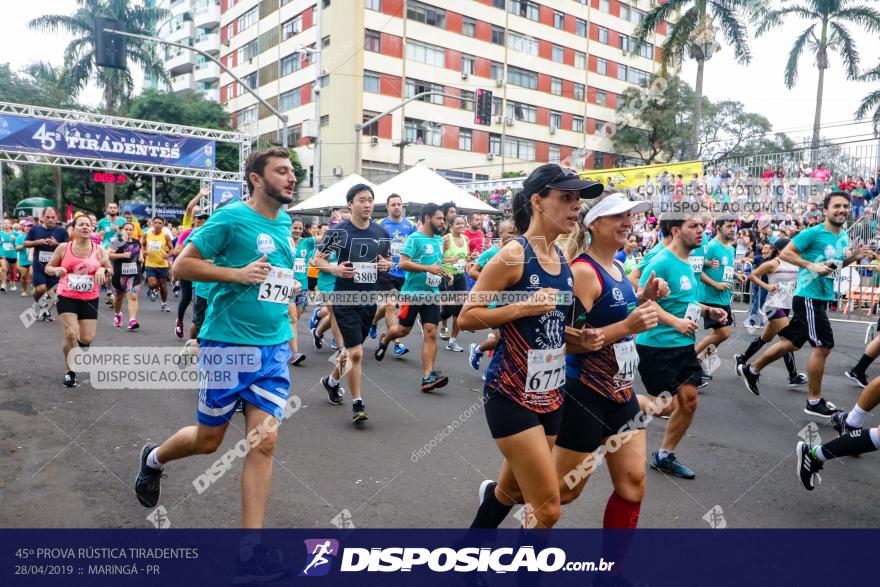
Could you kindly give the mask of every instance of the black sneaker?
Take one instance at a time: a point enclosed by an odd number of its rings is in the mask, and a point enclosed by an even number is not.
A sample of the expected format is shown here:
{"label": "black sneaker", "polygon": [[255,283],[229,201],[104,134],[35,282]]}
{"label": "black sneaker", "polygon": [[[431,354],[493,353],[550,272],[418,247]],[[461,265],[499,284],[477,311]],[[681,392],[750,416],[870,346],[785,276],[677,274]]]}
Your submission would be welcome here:
{"label": "black sneaker", "polygon": [[736,366],[737,373],[743,380],[746,386],[746,389],[755,395],[760,395],[758,384],[760,376],[759,374],[753,374],[750,368],[750,364],[741,364]]}
{"label": "black sneaker", "polygon": [[791,388],[800,387],[808,385],[809,381],[806,375],[802,373],[798,373],[790,378],[789,376],[789,381],[788,386]]}
{"label": "black sneaker", "polygon": [[353,410],[352,423],[359,423],[367,420],[368,418],[363,401],[361,399],[353,400]]}
{"label": "black sneaker", "polygon": [[845,376],[852,381],[857,385],[862,388],[866,387],[868,384],[865,373],[856,372],[854,368],[845,372]]}
{"label": "black sneaker", "polygon": [[827,402],[824,398],[820,398],[817,404],[811,405],[808,401],[804,410],[804,413],[813,416],[824,418],[831,418],[836,412],[840,411],[833,403]]}
{"label": "black sneaker", "polygon": [[385,333],[383,335],[379,337],[379,342],[374,354],[375,359],[378,361],[382,361],[386,353],[389,344],[382,342],[384,341]]}
{"label": "black sneaker", "polygon": [[76,379],[76,373],[72,371],[68,371],[64,376],[63,384],[65,387],[72,388],[79,386],[79,384]]}
{"label": "black sneaker", "polygon": [[165,477],[161,470],[157,470],[147,466],[146,461],[148,456],[152,450],[160,446],[154,443],[147,443],[142,447],[140,462],[140,470],[135,482],[135,491],[139,502],[144,506],[148,508],[154,508],[158,503],[160,495],[160,479]]}
{"label": "black sneaker", "polygon": [[736,365],[738,365],[745,364],[747,360],[744,354],[736,354],[734,357]]}
{"label": "black sneaker", "polygon": [[290,362],[292,366],[297,366],[303,362],[306,358],[305,354],[297,352],[293,354]]}
{"label": "black sneaker", "polygon": [[821,477],[816,473],[823,468],[823,463],[813,456],[811,448],[805,442],[801,441],[797,443],[796,452],[797,473],[801,482],[806,489],[812,491],[817,485],[821,483]]}
{"label": "black sneaker", "polygon": [[448,377],[442,375],[438,369],[430,372],[428,376],[422,379],[421,384],[421,391],[426,392],[434,390],[445,386],[448,382]]}
{"label": "black sneaker", "polygon": [[323,346],[323,338],[317,334],[317,328],[311,328],[310,331],[313,337],[313,343],[316,349],[320,350]]}
{"label": "black sneaker", "polygon": [[338,382],[335,386],[330,386],[329,381],[329,376],[325,376],[320,379],[321,383],[327,392],[329,402],[334,405],[341,405],[343,402],[342,397],[344,394],[344,388],[343,390]]}
{"label": "black sneaker", "polygon": [[497,484],[494,480],[484,480],[480,486],[478,495],[479,499],[479,505],[481,506],[485,500],[490,491],[493,493]]}
{"label": "black sneaker", "polygon": [[858,427],[850,426],[847,422],[848,412],[844,411],[838,411],[831,416],[831,422],[833,427],[840,437],[852,431],[860,430]]}

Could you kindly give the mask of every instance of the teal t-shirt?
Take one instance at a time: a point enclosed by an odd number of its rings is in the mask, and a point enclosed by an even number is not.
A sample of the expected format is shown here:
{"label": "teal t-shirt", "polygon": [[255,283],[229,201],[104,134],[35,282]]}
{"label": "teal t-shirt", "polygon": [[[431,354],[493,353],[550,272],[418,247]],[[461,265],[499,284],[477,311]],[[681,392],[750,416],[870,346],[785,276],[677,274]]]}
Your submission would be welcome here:
{"label": "teal t-shirt", "polygon": [[[18,259],[18,264],[22,267],[27,267],[31,266],[31,262],[28,256],[28,249],[22,247],[22,250],[17,251]],[[16,238],[15,247],[22,246],[26,239],[26,234],[22,233]]]}
{"label": "teal t-shirt", "polygon": [[[823,223],[800,232],[791,240],[804,260],[815,263],[833,260],[840,269],[846,256],[845,250],[849,245],[849,240],[847,232],[842,230],[836,235],[828,231]],[[804,268],[799,268],[797,287],[793,295],[807,298],[830,301],[835,299],[834,292],[834,278],[830,276],[820,276]]]}
{"label": "teal t-shirt", "polygon": [[654,258],[658,253],[666,249],[661,240],[645,254],[642,259],[638,264],[638,268],[644,273],[644,269]]}
{"label": "teal t-shirt", "polygon": [[19,236],[18,232],[12,231],[8,233],[0,231],[0,248],[2,248],[2,257],[16,261],[18,257],[17,251],[15,250],[16,242]]}
{"label": "teal t-shirt", "polygon": [[[697,302],[698,282],[690,263],[679,259],[670,249],[666,249],[656,255],[650,264],[642,270],[639,287],[644,287],[651,273],[654,272],[657,278],[663,278],[668,284],[670,294],[656,302],[667,312],[682,319],[687,313],[688,305]],[[683,335],[670,326],[659,324],[654,328],[638,335],[636,340],[637,344],[653,347],[667,348],[688,346],[692,346],[695,342],[695,335]]]}
{"label": "teal t-shirt", "polygon": [[120,231],[109,230],[110,226],[114,225],[117,227],[123,226],[126,222],[125,217],[118,217],[116,221],[111,222],[106,216],[97,222],[96,230],[99,234],[102,230],[106,231],[101,242],[102,246],[107,247],[111,239],[118,235]]}
{"label": "teal t-shirt", "polygon": [[[334,292],[336,277],[334,274],[324,271],[319,271],[317,279],[317,288],[319,292],[324,293]],[[331,264],[336,264],[338,260],[336,251],[332,249],[327,260]]]}
{"label": "teal t-shirt", "polygon": [[[401,251],[401,255],[406,255],[415,263],[423,265],[440,265],[443,253],[443,244],[442,237],[438,236],[431,237],[427,236],[420,231],[417,231],[408,236]],[[423,272],[406,272],[406,280],[400,292],[439,292],[439,285],[428,285],[427,281],[430,274]],[[432,276],[432,280],[443,280],[442,276]]]}
{"label": "teal t-shirt", "polygon": [[[273,267],[293,269],[293,254],[290,248],[289,239],[291,221],[289,215],[281,210],[275,220],[268,219],[256,212],[243,202],[238,201],[218,209],[202,227],[191,236],[190,242],[196,246],[204,258],[213,259],[215,266],[241,268],[265,255]],[[288,312],[289,299],[279,303],[258,299],[263,284],[249,285],[226,282],[211,284],[208,308],[199,338],[234,344],[265,346],[280,344],[289,340],[292,334]]]}
{"label": "teal t-shirt", "polygon": [[[703,272],[712,280],[720,283],[725,282],[732,285],[734,281],[734,270],[735,250],[732,245],[724,245],[716,238],[711,240],[707,247],[704,261]],[[701,284],[699,300],[705,303],[726,306],[730,305],[732,294],[732,290],[722,291],[705,284]],[[711,263],[716,258],[719,262],[719,269],[713,269]]]}
{"label": "teal t-shirt", "polygon": [[[294,266],[295,278],[302,284],[304,289],[307,287],[308,276],[307,274],[309,264],[315,252],[315,242],[314,237],[309,237],[305,238],[301,238],[294,248]],[[290,243],[293,245],[293,238]]]}
{"label": "teal t-shirt", "polygon": [[486,250],[481,253],[476,262],[476,263],[481,269],[485,267],[494,256],[497,255],[501,248],[497,245],[493,245],[493,246]]}
{"label": "teal t-shirt", "polygon": [[[200,282],[192,281],[193,295],[201,298],[208,299],[209,297],[210,286],[213,285],[213,282]],[[193,229],[187,234],[182,243],[184,247],[189,243],[193,236],[200,227]]]}

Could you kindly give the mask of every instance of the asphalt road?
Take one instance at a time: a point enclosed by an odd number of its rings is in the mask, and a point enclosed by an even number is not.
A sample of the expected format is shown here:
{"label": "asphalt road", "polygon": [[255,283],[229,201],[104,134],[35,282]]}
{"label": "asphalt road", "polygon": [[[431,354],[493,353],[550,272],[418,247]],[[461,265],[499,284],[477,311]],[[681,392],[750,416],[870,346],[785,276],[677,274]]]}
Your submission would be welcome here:
{"label": "asphalt road", "polygon": [[[273,487],[266,523],[270,527],[331,527],[344,522],[359,527],[465,527],[475,514],[479,482],[496,476],[501,459],[489,434],[480,402],[480,374],[467,366],[467,354],[439,350],[438,367],[451,378],[449,386],[430,394],[420,393],[420,342],[417,328],[406,341],[413,351],[404,359],[376,363],[371,354],[376,342],[368,340],[364,392],[370,420],[356,429],[350,422],[350,397],[343,406],[330,406],[318,380],[330,367],[330,351],[313,349],[305,323],[298,328],[308,360],[293,370],[293,389],[302,407],[280,427]],[[96,389],[87,383],[73,390],[63,387],[59,323],[37,323],[26,329],[19,320],[29,301],[9,292],[0,296],[0,493],[3,497],[0,527],[151,527],[147,510],[137,503],[133,490],[140,448],[147,440],[160,442],[177,429],[194,422],[196,394],[193,390]],[[733,371],[733,353],[741,351],[752,337],[742,328],[721,348],[723,362],[702,396],[694,424],[676,452],[698,475],[693,481],[674,479],[650,470],[640,523],[641,527],[708,527],[704,516],[718,505],[728,527],[878,527],[880,516],[876,503],[880,474],[877,455],[831,462],[823,472],[824,483],[809,494],[795,478],[794,448],[798,433],[811,421],[803,412],[806,390],[789,390],[781,362],[764,371],[760,398],[747,392]],[[241,459],[234,460],[230,471],[199,495],[192,481],[243,437],[243,417],[237,416],[218,455],[195,457],[167,465],[161,501],[174,527],[235,527],[239,524]],[[94,346],[180,346],[173,332],[174,314],[160,314],[158,303],[141,302],[141,331],[132,334],[112,327],[112,312],[103,305]],[[842,374],[862,353],[865,331],[864,325],[835,324],[838,346],[830,357],[824,382],[826,398],[849,410],[859,392]],[[606,470],[600,467],[579,500],[565,507],[559,527],[599,527],[611,485]],[[649,424],[649,450],[657,450],[665,423],[657,419]],[[832,427],[820,423],[818,432],[825,440],[835,437]],[[458,340],[463,346],[484,336],[464,334]],[[797,354],[798,366],[805,371],[807,349]],[[504,526],[519,525],[511,514]]]}

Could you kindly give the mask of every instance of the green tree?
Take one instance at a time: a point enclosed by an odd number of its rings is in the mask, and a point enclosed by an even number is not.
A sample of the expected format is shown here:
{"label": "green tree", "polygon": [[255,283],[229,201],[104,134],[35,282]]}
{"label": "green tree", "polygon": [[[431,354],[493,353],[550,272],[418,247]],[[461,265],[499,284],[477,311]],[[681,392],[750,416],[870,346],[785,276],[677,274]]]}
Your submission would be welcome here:
{"label": "green tree", "polygon": [[857,79],[859,74],[859,52],[849,29],[843,23],[850,23],[872,33],[880,32],[880,12],[866,4],[857,5],[851,0],[804,0],[799,4],[777,8],[768,8],[760,10],[761,23],[757,30],[758,37],[782,25],[789,16],[810,22],[808,28],[795,38],[788,55],[784,75],[784,81],[787,88],[792,89],[797,81],[800,58],[806,47],[815,57],[815,65],[819,71],[811,147],[814,151],[819,147],[825,71],[830,67],[829,51],[837,51],[849,79]]}
{"label": "green tree", "polygon": [[[861,119],[865,118],[870,114],[872,118],[873,126],[875,135],[880,136],[880,88],[864,97],[855,114],[856,119]],[[861,81],[874,82],[880,81],[880,63],[876,67],[862,74],[859,78]]]}
{"label": "green tree", "polygon": [[[29,29],[52,32],[63,30],[73,35],[74,39],[67,46],[64,53],[65,70],[62,78],[66,86],[73,92],[78,93],[94,78],[98,85],[102,89],[104,110],[110,114],[118,114],[126,109],[134,90],[134,82],[130,68],[123,70],[96,67],[94,59],[95,54],[94,39],[94,19],[99,16],[122,21],[128,32],[145,35],[152,35],[158,22],[169,14],[168,10],[147,6],[138,5],[132,0],[77,0],[78,7],[72,15],[45,15],[30,21]],[[152,42],[126,38],[126,56],[129,63],[134,63],[161,82],[168,84],[170,80]]]}
{"label": "green tree", "polygon": [[666,78],[654,76],[648,90],[644,88],[629,88],[624,91],[617,113],[615,126],[602,128],[603,134],[611,135],[613,130],[614,151],[625,157],[639,159],[646,164],[671,161],[687,146],[690,135],[688,131],[693,104],[696,98],[692,89],[678,78],[673,76]]}
{"label": "green tree", "polygon": [[753,3],[749,0],[668,0],[648,12],[634,32],[632,50],[647,41],[649,35],[656,32],[661,22],[670,22],[677,13],[681,16],[673,23],[661,47],[661,54],[664,76],[670,64],[683,62],[686,55],[697,62],[697,72],[695,86],[696,99],[691,123],[691,150],[688,158],[696,158],[701,133],[703,84],[705,64],[719,48],[714,32],[717,23],[726,42],[733,47],[737,62],[748,65],[750,58],[747,30],[743,20],[743,14]]}

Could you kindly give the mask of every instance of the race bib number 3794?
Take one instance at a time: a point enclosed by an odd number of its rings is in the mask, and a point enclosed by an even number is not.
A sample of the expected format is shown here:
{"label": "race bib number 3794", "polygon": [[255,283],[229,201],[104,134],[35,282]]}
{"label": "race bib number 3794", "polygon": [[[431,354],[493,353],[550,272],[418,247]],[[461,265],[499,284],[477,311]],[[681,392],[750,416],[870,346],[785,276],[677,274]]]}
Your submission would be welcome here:
{"label": "race bib number 3794", "polygon": [[283,304],[288,304],[295,291],[296,283],[294,276],[294,272],[290,269],[272,267],[265,281],[259,285],[258,301]]}

